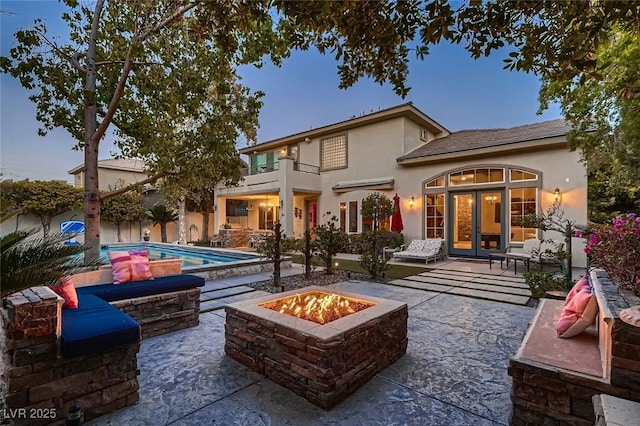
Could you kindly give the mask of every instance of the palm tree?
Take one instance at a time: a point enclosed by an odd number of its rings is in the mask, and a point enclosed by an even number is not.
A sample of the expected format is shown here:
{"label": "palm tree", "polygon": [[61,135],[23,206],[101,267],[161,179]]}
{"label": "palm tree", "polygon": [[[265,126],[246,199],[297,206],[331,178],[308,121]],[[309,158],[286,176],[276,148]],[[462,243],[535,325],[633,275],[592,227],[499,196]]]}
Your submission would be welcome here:
{"label": "palm tree", "polygon": [[164,205],[160,204],[150,209],[147,213],[148,217],[153,221],[153,225],[159,224],[161,228],[161,242],[167,242],[167,224],[178,220],[178,214]]}
{"label": "palm tree", "polygon": [[31,237],[39,230],[35,228],[30,230],[22,230],[9,233],[0,239],[0,297],[34,286],[44,286],[55,285],[61,278],[70,276],[77,273],[95,269],[105,262],[100,259],[96,259],[86,262],[82,254],[86,248],[82,245],[67,245],[63,243],[69,239],[69,234],[51,234],[45,237]]}

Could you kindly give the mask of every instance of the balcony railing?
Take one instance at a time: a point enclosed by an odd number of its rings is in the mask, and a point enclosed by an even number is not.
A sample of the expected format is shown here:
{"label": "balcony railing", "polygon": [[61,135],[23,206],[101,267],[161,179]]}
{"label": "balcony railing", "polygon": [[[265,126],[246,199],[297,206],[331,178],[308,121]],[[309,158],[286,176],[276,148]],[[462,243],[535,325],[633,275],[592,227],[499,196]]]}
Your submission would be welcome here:
{"label": "balcony railing", "polygon": [[[259,165],[261,166],[251,167],[241,169],[242,176],[255,175],[279,170],[279,162],[272,162],[274,163]],[[317,166],[296,162],[294,162],[293,167],[294,171],[319,175],[320,174],[320,170],[319,166]]]}
{"label": "balcony railing", "polygon": [[315,174],[320,174],[320,170],[319,166],[317,166],[296,162],[294,164],[294,170],[306,173]]}
{"label": "balcony railing", "polygon": [[259,165],[261,166],[250,167],[241,169],[242,176],[254,175],[259,174],[266,173],[279,170],[279,162],[272,162],[274,163]]}

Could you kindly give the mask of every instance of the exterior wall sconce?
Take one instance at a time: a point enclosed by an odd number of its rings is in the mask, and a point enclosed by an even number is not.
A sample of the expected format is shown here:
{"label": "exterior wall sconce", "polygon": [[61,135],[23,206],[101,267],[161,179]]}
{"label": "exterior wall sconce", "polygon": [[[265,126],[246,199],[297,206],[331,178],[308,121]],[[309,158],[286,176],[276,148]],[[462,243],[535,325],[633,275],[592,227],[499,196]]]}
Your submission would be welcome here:
{"label": "exterior wall sconce", "polygon": [[280,153],[282,157],[286,157],[287,155],[287,151],[286,147],[280,150]]}
{"label": "exterior wall sconce", "polygon": [[409,207],[412,208],[414,207],[415,203],[415,197],[413,196],[411,196],[409,200]]}
{"label": "exterior wall sconce", "polygon": [[559,202],[561,194],[560,189],[557,187],[556,187],[553,193],[555,202]]}

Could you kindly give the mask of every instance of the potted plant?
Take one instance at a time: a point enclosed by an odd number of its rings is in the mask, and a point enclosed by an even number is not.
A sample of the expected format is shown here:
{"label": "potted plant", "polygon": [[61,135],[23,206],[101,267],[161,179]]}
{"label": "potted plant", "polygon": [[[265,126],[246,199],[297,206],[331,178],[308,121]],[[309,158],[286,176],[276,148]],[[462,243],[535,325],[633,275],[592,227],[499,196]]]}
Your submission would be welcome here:
{"label": "potted plant", "polygon": [[150,239],[150,235],[151,231],[148,229],[144,229],[143,234],[143,240],[145,241],[149,241]]}

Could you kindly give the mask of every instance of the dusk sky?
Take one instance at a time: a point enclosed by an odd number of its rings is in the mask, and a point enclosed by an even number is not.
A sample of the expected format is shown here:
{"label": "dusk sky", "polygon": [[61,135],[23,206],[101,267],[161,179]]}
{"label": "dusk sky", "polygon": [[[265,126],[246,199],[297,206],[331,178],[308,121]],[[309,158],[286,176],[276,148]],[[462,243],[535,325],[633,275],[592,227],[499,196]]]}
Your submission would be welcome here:
{"label": "dusk sky", "polygon": [[[260,90],[266,93],[260,119],[258,142],[263,142],[295,133],[345,120],[353,116],[409,102],[451,131],[466,129],[510,127],[561,118],[560,110],[555,106],[537,116],[539,82],[537,76],[503,70],[502,60],[508,55],[508,50],[474,61],[462,46],[441,45],[433,48],[424,61],[412,59],[408,83],[412,89],[405,99],[395,95],[390,85],[381,86],[368,79],[363,79],[347,90],[338,90],[337,64],[331,55],[324,56],[314,51],[296,52],[279,68],[268,65],[259,70],[249,66],[242,69],[243,83],[255,91]],[[28,99],[29,93],[11,76],[0,74],[0,164],[2,179],[61,180],[72,181],[68,171],[83,162],[83,152],[70,150],[75,143],[65,130],[57,129],[42,138],[36,133],[40,125],[35,118],[35,105]],[[64,6],[55,1],[2,1],[0,9],[14,14],[0,14],[1,55],[6,56],[15,42],[13,35],[16,30],[32,26],[34,18],[45,19],[50,35],[66,36],[66,27],[59,18]],[[99,159],[111,158],[113,146],[103,140]]]}

